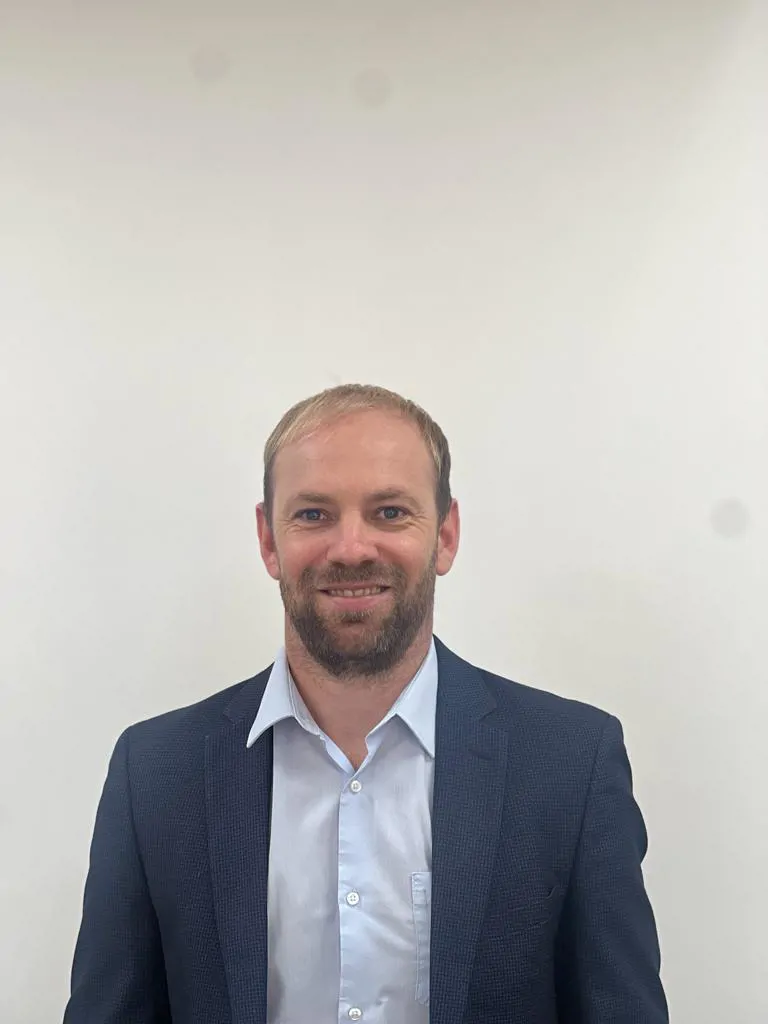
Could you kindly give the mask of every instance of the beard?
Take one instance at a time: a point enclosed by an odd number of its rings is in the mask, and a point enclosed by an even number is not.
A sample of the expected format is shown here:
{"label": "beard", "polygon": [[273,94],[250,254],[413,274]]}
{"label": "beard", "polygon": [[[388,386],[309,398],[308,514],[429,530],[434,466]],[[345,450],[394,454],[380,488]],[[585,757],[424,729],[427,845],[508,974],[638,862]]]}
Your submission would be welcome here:
{"label": "beard", "polygon": [[[316,572],[311,567],[304,570],[295,584],[287,584],[281,577],[279,587],[286,613],[309,655],[334,678],[375,677],[390,671],[403,659],[434,607],[437,549],[435,548],[424,572],[409,592],[407,574],[402,569],[381,567],[371,561],[356,567],[337,567],[322,578],[321,586],[325,588],[359,585],[374,581],[389,586],[393,599],[393,608],[385,618],[377,624],[377,609],[344,612],[323,616],[318,609],[318,584]],[[348,626],[361,627],[349,630]]]}

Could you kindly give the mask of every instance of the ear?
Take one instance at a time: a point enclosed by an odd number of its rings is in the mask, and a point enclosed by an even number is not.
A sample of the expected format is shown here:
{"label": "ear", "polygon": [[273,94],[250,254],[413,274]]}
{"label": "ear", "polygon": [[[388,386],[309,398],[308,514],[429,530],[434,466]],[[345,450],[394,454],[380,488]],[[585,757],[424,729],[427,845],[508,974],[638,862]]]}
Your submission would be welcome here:
{"label": "ear", "polygon": [[436,567],[436,573],[440,576],[447,574],[452,566],[458,550],[460,535],[460,515],[457,501],[453,499],[449,511],[438,532]]}
{"label": "ear", "polygon": [[264,505],[261,501],[256,507],[256,514],[257,530],[261,556],[268,573],[275,580],[280,580],[280,569],[273,531],[268,524]]}

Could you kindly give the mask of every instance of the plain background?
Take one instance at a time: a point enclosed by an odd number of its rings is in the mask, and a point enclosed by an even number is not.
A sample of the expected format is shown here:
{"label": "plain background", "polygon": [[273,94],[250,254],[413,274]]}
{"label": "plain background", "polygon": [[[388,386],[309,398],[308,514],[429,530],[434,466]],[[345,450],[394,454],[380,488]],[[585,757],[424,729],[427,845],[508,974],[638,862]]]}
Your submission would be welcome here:
{"label": "plain background", "polygon": [[267,666],[281,638],[282,605],[258,557],[252,507],[261,497],[262,443],[290,404],[335,382],[360,381],[391,386],[424,404],[450,436],[464,540],[454,571],[438,584],[437,633],[463,656],[512,678],[600,705],[621,717],[651,838],[645,873],[659,923],[671,1013],[679,1024],[755,1024],[768,1019],[766,666],[768,467],[768,5],[760,0],[373,2],[0,1],[0,246],[2,637],[0,648],[0,1019],[6,1024],[49,1024],[63,1013],[95,807],[115,737],[129,723],[201,698]]}

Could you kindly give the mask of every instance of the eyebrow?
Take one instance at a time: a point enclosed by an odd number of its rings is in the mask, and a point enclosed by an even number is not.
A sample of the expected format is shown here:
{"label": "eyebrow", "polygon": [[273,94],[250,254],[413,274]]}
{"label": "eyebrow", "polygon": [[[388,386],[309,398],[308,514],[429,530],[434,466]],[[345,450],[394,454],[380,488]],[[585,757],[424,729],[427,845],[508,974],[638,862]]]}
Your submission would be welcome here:
{"label": "eyebrow", "polygon": [[[419,508],[421,507],[420,502],[411,494],[402,489],[394,488],[371,493],[366,498],[367,502],[379,502],[397,500],[402,500]],[[324,505],[330,505],[335,504],[335,500],[329,495],[321,492],[303,491],[293,496],[289,501],[289,505],[300,503]]]}

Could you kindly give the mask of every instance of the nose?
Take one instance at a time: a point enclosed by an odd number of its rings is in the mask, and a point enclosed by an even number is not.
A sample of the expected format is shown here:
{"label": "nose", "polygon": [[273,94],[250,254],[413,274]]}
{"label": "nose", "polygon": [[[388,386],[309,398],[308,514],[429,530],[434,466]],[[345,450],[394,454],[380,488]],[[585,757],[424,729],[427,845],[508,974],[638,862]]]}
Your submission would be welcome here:
{"label": "nose", "polygon": [[355,565],[368,561],[377,559],[378,553],[375,535],[375,527],[365,521],[363,517],[357,514],[349,514],[340,517],[332,530],[327,555],[329,561]]}

